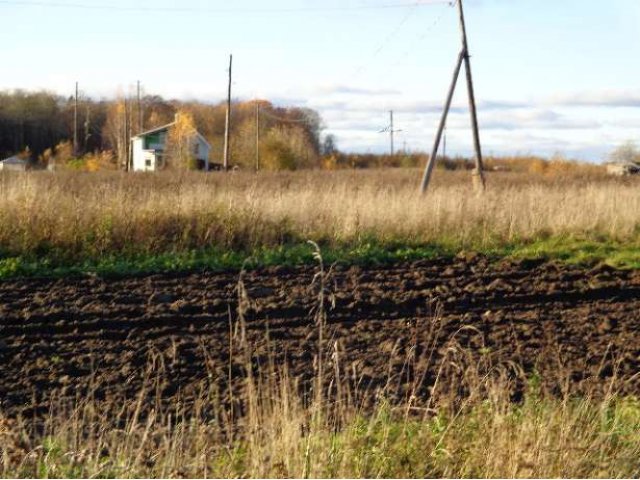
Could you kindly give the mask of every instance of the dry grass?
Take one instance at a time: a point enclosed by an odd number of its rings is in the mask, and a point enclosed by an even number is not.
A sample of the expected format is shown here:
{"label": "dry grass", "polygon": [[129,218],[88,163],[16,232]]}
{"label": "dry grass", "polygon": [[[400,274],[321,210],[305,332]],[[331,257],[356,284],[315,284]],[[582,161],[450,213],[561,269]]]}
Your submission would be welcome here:
{"label": "dry grass", "polygon": [[640,453],[640,403],[629,399],[547,399],[533,395],[520,405],[511,404],[504,394],[505,385],[493,383],[483,401],[468,402],[455,410],[442,403],[428,413],[406,416],[407,406],[390,407],[381,401],[367,415],[352,406],[344,405],[335,418],[336,405],[329,401],[304,403],[289,379],[281,377],[278,382],[262,383],[252,398],[247,413],[237,417],[221,414],[212,418],[198,417],[198,408],[211,408],[217,405],[202,405],[182,410],[178,416],[153,412],[147,415],[137,415],[135,399],[123,404],[87,402],[70,411],[55,407],[40,432],[22,420],[17,421],[0,417],[0,473],[3,477],[78,478],[165,478],[169,477],[270,478],[420,478],[426,477],[463,478],[636,478],[640,473],[637,460]]}
{"label": "dry grass", "polygon": [[564,235],[607,238],[624,241],[633,239],[640,223],[640,196],[636,180],[611,179],[597,174],[552,177],[505,173],[489,174],[489,189],[484,196],[473,194],[468,174],[464,172],[438,172],[434,188],[425,199],[416,192],[420,174],[417,170],[380,170],[373,171],[309,172],[255,175],[246,173],[200,175],[129,175],[114,173],[84,174],[80,173],[0,175],[0,252],[10,255],[56,255],[74,258],[93,258],[108,254],[173,252],[212,248],[245,251],[260,247],[273,247],[311,239],[327,246],[358,243],[371,240],[381,243],[422,244],[434,242],[447,243],[456,247],[484,247]]}

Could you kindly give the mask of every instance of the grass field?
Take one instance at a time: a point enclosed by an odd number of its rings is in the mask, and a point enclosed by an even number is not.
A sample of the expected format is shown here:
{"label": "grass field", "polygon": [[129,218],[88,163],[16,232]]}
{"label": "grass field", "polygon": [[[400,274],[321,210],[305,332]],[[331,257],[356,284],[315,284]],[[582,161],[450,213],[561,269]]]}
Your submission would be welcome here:
{"label": "grass field", "polygon": [[[442,268],[408,265],[391,273],[342,270],[340,291],[331,292],[327,270],[308,273],[313,285],[301,285],[294,272],[266,271],[248,289],[262,297],[251,300],[241,280],[234,289],[216,277],[203,289],[201,277],[133,279],[118,287],[95,277],[82,282],[7,280],[13,276],[135,272],[318,262],[322,253],[324,268],[336,261],[359,263],[391,262],[478,252],[499,258],[543,256],[568,262],[605,262],[624,267],[640,267],[640,200],[638,180],[610,178],[595,169],[559,174],[489,173],[486,194],[474,193],[468,173],[437,171],[434,187],[425,198],[418,194],[419,170],[385,170],[329,172],[129,175],[113,173],[36,173],[0,176],[0,275],[6,298],[0,300],[5,342],[0,342],[0,358],[5,372],[25,372],[1,387],[17,399],[31,384],[53,389],[48,413],[31,418],[0,412],[0,477],[639,477],[640,401],[629,392],[636,375],[634,300],[638,282],[633,272],[587,269],[511,266],[503,276],[482,266],[486,259],[462,255]],[[96,370],[93,380],[84,381],[96,347],[102,361],[121,361],[129,373]],[[380,334],[402,344],[402,352],[391,349],[389,365],[372,371],[367,355],[383,359]],[[310,383],[293,374],[293,364],[273,360],[286,349],[311,376]],[[387,373],[385,386],[361,392],[359,379]],[[426,296],[434,295],[451,311],[425,313]],[[430,390],[399,395],[401,380]],[[555,378],[542,378],[536,368],[540,359]],[[279,274],[293,286],[291,292],[276,288]],[[589,371],[575,363],[588,342],[594,343],[582,358]],[[133,354],[152,359],[148,366],[135,364]],[[90,394],[72,394],[81,379]],[[143,387],[133,395],[130,388],[137,374]],[[201,385],[195,404],[186,394]],[[541,340],[547,334],[554,349],[548,351]],[[441,339],[439,326],[444,324],[450,338]],[[562,297],[583,299],[567,307]],[[107,377],[119,388],[98,385]]]}
{"label": "grass field", "polygon": [[249,256],[257,263],[282,263],[304,261],[312,258],[306,240],[318,242],[328,258],[364,261],[420,258],[431,255],[450,255],[466,249],[497,255],[552,256],[573,260],[605,260],[615,264],[631,266],[639,264],[637,235],[640,222],[640,197],[635,179],[612,179],[593,171],[552,176],[506,173],[489,174],[487,193],[480,196],[474,193],[468,172],[437,172],[434,187],[427,197],[418,195],[419,170],[378,170],[364,171],[278,173],[255,175],[251,173],[133,175],[111,173],[89,174],[80,173],[0,175],[0,276],[93,270],[103,272],[180,269],[204,267],[239,267]]}

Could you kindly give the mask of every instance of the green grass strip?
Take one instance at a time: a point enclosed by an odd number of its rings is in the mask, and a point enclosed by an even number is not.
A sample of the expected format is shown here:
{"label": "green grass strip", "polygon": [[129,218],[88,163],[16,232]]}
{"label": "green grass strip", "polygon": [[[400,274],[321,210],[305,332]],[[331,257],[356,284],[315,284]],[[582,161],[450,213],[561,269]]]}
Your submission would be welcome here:
{"label": "green grass strip", "polygon": [[[173,252],[152,255],[106,256],[68,263],[50,257],[32,258],[20,256],[5,256],[0,258],[0,280],[21,277],[63,277],[93,274],[101,276],[129,276],[164,272],[215,271],[228,271],[273,266],[295,266],[315,263],[313,245],[301,243],[273,248],[263,248],[252,251],[225,251],[213,250],[205,251]],[[495,260],[512,258],[521,259],[538,259],[555,260],[573,264],[589,265],[599,263],[605,263],[617,268],[640,269],[640,245],[603,240],[584,240],[567,237],[557,237],[533,242],[491,247],[466,249],[487,256]],[[460,252],[462,248],[446,244],[415,245],[381,244],[374,242],[366,242],[361,244],[322,248],[322,254],[326,264],[338,263],[360,265],[371,265],[413,261],[437,258],[451,258]]]}

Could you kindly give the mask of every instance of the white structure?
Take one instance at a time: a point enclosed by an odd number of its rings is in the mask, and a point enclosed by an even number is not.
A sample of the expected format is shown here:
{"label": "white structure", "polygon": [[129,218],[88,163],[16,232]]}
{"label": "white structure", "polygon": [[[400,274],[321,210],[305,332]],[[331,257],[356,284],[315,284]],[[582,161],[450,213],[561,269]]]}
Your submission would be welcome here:
{"label": "white structure", "polygon": [[[174,122],[167,125],[147,131],[136,136],[131,139],[132,145],[132,170],[140,172],[150,172],[161,170],[165,165],[165,152],[167,141],[168,132],[176,123]],[[208,171],[209,169],[209,154],[212,147],[201,134],[194,130],[192,143],[194,151],[193,152],[198,164],[198,169]]]}
{"label": "white structure", "polygon": [[27,160],[22,159],[17,156],[13,156],[0,161],[0,171],[26,171],[28,166]]}

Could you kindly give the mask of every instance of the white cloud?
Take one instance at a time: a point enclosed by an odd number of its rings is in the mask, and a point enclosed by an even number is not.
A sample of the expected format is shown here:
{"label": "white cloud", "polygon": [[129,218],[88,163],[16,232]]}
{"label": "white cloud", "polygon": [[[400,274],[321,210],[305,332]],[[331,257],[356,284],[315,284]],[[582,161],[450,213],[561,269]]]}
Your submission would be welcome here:
{"label": "white cloud", "polygon": [[635,91],[598,90],[600,91],[589,91],[567,94],[561,94],[553,96],[546,100],[545,103],[571,107],[594,107],[617,108],[629,108],[640,107],[640,91]]}

